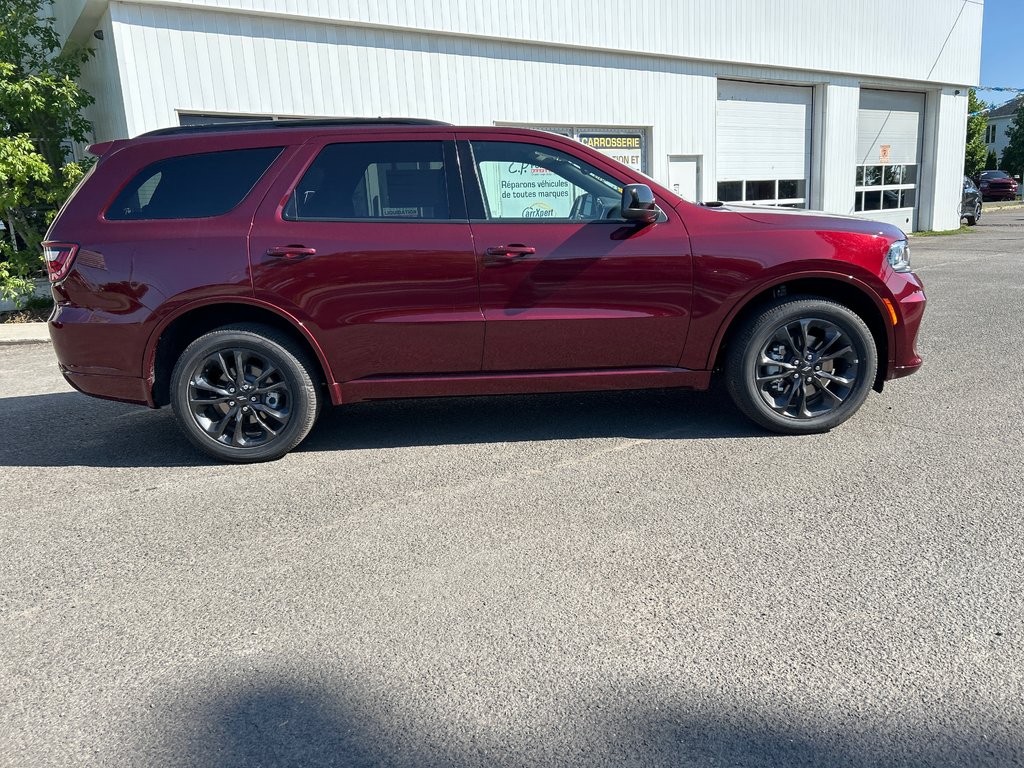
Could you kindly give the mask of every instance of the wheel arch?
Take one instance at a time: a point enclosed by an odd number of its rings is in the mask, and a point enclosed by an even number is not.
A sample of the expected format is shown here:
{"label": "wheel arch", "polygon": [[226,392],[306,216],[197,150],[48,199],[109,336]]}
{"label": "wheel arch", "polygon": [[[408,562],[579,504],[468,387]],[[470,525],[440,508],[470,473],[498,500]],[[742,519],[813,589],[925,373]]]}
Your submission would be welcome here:
{"label": "wheel arch", "polygon": [[878,367],[873,388],[880,391],[892,361],[895,341],[892,325],[885,320],[889,312],[878,293],[865,283],[854,277],[829,273],[816,273],[780,278],[768,284],[760,286],[743,298],[721,324],[709,357],[709,363],[713,369],[720,369],[731,337],[748,317],[770,302],[784,296],[813,296],[837,302],[855,312],[867,325],[875,341],[878,352]]}
{"label": "wheel arch", "polygon": [[220,300],[195,302],[179,308],[164,318],[152,334],[147,345],[145,368],[151,407],[159,407],[170,403],[169,382],[175,362],[191,341],[218,327],[235,323],[260,323],[283,331],[317,362],[322,379],[320,383],[326,387],[334,404],[340,403],[340,392],[325,354],[308,328],[296,318],[277,308],[255,299],[241,299],[234,297],[228,301]]}

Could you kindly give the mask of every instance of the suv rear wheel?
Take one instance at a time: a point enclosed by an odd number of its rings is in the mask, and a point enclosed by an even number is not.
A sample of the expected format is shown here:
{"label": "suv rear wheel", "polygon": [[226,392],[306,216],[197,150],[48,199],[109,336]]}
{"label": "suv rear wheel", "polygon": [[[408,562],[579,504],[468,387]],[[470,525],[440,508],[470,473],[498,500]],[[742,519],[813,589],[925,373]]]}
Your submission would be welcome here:
{"label": "suv rear wheel", "polygon": [[180,427],[191,442],[213,457],[229,462],[248,463],[276,459],[293,449],[306,437],[315,422],[320,406],[320,394],[315,382],[313,365],[292,340],[275,329],[259,325],[239,325],[216,329],[193,341],[180,356],[171,375],[171,403]]}
{"label": "suv rear wheel", "polygon": [[767,429],[786,434],[807,434],[827,431],[845,421],[857,411],[868,395],[877,372],[877,349],[870,330],[858,315],[846,307],[828,300],[806,297],[782,299],[758,312],[744,323],[730,345],[726,362],[726,385],[737,407],[750,418]]}

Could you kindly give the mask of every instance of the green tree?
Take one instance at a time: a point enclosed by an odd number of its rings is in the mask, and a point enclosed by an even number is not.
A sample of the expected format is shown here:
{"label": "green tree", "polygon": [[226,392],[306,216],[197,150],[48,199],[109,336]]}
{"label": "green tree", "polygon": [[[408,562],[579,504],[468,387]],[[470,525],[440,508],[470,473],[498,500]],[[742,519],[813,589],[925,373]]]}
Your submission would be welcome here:
{"label": "green tree", "polygon": [[1010,125],[1005,133],[1009,140],[1007,147],[1003,151],[1000,167],[1012,175],[1019,175],[1024,173],[1024,102],[1022,102]]}
{"label": "green tree", "polygon": [[77,84],[82,66],[93,53],[87,48],[62,49],[51,12],[53,0],[0,0],[0,214],[6,230],[0,244],[0,297],[16,299],[30,291],[30,278],[43,269],[40,242],[55,212],[85,171],[82,165],[68,160],[69,142],[85,142],[91,126],[81,113],[94,99]]}
{"label": "green tree", "polygon": [[966,131],[964,174],[968,176],[975,176],[983,170],[985,165],[987,150],[985,139],[988,121],[987,115],[981,112],[989,106],[977,97],[975,89],[971,88],[968,92],[968,115]]}
{"label": "green tree", "polygon": [[994,170],[998,169],[998,158],[995,150],[990,150],[987,155],[984,170]]}

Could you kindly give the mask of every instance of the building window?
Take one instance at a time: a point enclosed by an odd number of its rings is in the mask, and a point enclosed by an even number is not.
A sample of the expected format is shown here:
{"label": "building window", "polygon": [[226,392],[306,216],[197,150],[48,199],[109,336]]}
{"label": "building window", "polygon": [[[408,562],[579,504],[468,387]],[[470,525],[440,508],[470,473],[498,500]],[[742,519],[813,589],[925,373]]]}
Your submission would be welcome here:
{"label": "building window", "polygon": [[857,166],[856,174],[855,211],[859,212],[908,208],[912,208],[916,205],[917,165],[903,164],[901,165],[869,165]]}
{"label": "building window", "polygon": [[751,204],[798,208],[807,208],[805,179],[793,179],[771,180],[764,180],[722,181],[718,182],[717,196],[721,202],[747,202]]}
{"label": "building window", "polygon": [[265,115],[236,115],[193,113],[179,113],[178,117],[180,126],[190,126],[216,124],[225,124],[258,121],[273,121],[275,118]]}

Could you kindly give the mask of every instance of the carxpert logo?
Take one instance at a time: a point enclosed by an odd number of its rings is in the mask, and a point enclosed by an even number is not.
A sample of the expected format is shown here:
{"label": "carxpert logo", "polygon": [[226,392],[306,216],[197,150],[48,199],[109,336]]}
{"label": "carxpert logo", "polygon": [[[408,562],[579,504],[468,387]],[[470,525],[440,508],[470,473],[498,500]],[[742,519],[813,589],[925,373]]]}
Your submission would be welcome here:
{"label": "carxpert logo", "polygon": [[543,202],[538,201],[525,208],[522,214],[523,218],[546,218],[553,217],[555,212],[553,207]]}

